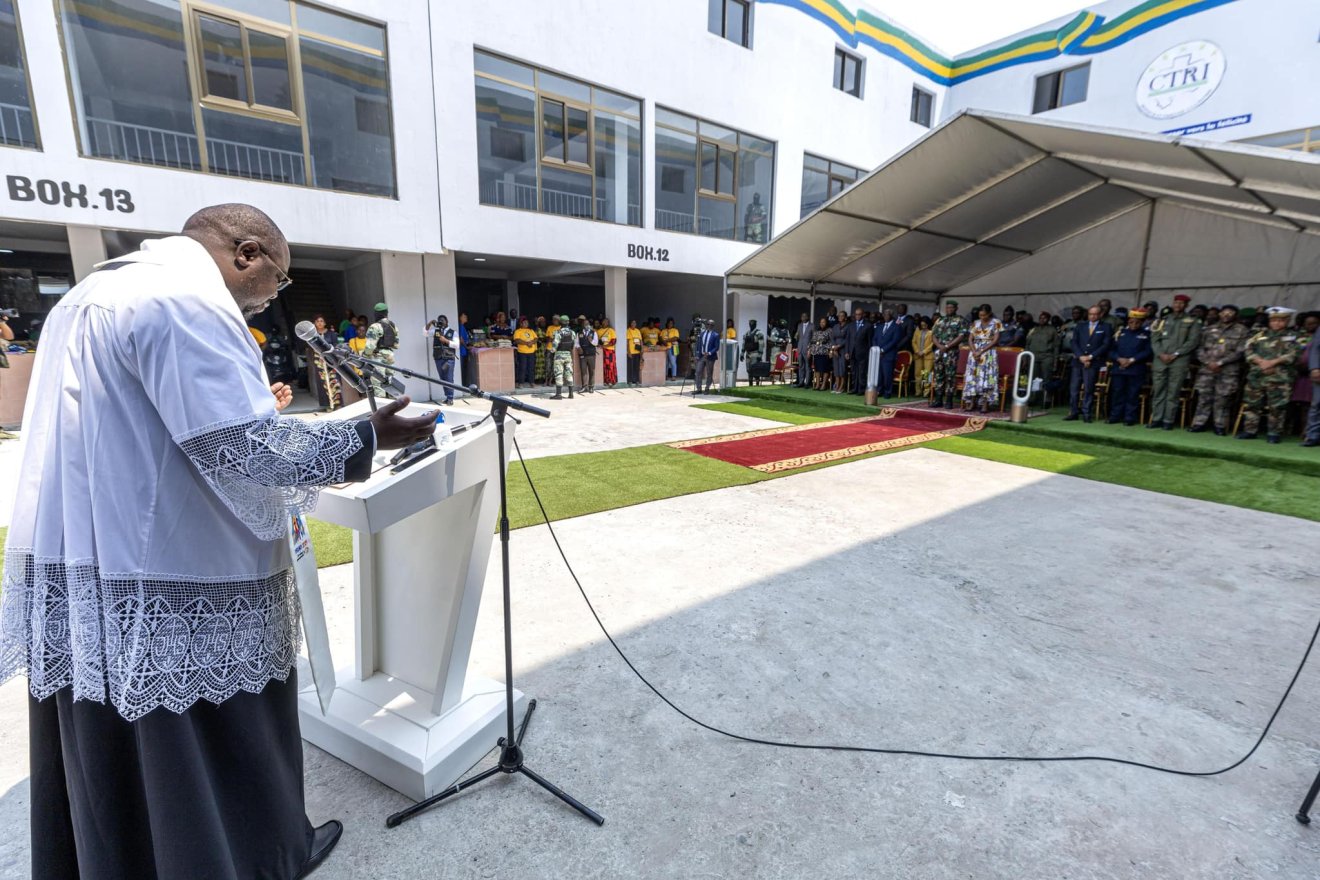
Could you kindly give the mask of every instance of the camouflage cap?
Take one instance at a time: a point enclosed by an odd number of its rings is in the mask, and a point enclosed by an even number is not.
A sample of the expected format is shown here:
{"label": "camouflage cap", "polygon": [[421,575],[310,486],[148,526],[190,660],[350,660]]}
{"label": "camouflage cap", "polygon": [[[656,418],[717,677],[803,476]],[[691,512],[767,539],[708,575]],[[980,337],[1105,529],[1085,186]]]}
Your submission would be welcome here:
{"label": "camouflage cap", "polygon": [[375,304],[374,311],[380,312],[384,312],[388,311],[388,307],[386,303],[382,301]]}

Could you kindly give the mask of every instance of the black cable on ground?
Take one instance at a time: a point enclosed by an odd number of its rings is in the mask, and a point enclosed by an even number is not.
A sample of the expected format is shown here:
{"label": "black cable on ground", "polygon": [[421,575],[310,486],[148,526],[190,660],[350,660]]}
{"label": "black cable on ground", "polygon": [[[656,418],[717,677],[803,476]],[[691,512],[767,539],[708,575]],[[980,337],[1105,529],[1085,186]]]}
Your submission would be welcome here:
{"label": "black cable on ground", "polygon": [[1288,685],[1261,733],[1249,751],[1236,761],[1219,769],[1207,771],[1189,771],[1121,758],[1101,755],[1044,756],[980,755],[893,748],[803,743],[765,739],[731,732],[700,720],[677,705],[642,674],[615,640],[602,621],[561,546],[547,512],[540,498],[515,437],[514,447],[535,499],[555,545],[594,620],[613,648],[634,675],[663,702],[685,719],[706,730],[728,738],[746,743],[792,749],[865,753],[969,761],[1045,763],[1064,762],[1100,762],[1117,764],[1185,777],[1212,777],[1232,771],[1250,759],[1264,741],[1285,704],[1308,661],[1320,633],[1320,620],[1316,625],[1304,654]]}

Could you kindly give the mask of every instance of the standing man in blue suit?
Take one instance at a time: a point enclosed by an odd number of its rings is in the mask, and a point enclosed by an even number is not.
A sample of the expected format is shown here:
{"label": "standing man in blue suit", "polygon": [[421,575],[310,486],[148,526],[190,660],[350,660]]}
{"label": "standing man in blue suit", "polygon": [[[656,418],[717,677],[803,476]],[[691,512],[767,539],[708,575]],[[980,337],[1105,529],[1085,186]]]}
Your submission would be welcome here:
{"label": "standing man in blue suit", "polygon": [[705,323],[705,330],[698,336],[696,351],[694,352],[695,362],[694,368],[695,380],[694,395],[705,392],[710,393],[715,363],[719,356],[720,334],[715,331],[713,320],[707,319]]}
{"label": "standing man in blue suit", "polygon": [[870,324],[865,319],[863,310],[859,307],[854,309],[854,318],[848,325],[845,337],[845,351],[848,365],[852,372],[852,393],[856,395],[865,394],[866,376],[872,337]]}
{"label": "standing man in blue suit", "polygon": [[1113,424],[1121,421],[1128,426],[1135,425],[1139,416],[1140,391],[1145,381],[1148,365],[1154,356],[1150,331],[1143,326],[1147,316],[1144,309],[1136,308],[1127,313],[1128,325],[1117,332],[1110,350],[1111,365],[1109,398],[1110,402],[1108,423]]}
{"label": "standing man in blue suit", "polygon": [[894,372],[897,355],[907,337],[906,330],[903,322],[896,320],[893,311],[885,309],[881,322],[876,324],[873,332],[871,345],[880,348],[879,377],[878,390],[885,399],[891,398],[893,393]]}
{"label": "standing man in blue suit", "polygon": [[1071,421],[1081,418],[1087,423],[1091,422],[1094,404],[1095,388],[1101,366],[1105,363],[1112,340],[1111,330],[1108,324],[1102,321],[1103,312],[1099,306],[1092,306],[1088,311],[1088,320],[1077,324],[1073,329],[1072,350],[1073,355],[1070,388],[1070,413],[1064,420]]}

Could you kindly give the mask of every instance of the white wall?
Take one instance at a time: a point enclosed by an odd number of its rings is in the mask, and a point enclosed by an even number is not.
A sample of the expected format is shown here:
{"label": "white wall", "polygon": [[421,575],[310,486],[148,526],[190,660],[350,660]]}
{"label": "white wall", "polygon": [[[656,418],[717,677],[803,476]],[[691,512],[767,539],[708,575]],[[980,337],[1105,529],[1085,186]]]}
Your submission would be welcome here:
{"label": "white wall", "polygon": [[[437,193],[432,94],[426,77],[417,74],[429,66],[428,30],[418,24],[427,20],[427,0],[339,0],[326,4],[386,24],[399,199],[391,199],[348,194],[112,161],[80,158],[54,4],[48,0],[17,0],[43,150],[1,148],[4,174],[85,185],[91,198],[88,206],[15,201],[0,180],[0,217],[157,233],[177,231],[192,211],[210,204],[239,201],[254,204],[270,213],[292,243],[372,250],[441,251]],[[103,187],[131,192],[133,212],[108,211],[96,195]]]}
{"label": "white wall", "polygon": [[[435,20],[436,84],[445,244],[450,249],[717,276],[753,250],[755,246],[654,229],[654,109],[658,104],[777,142],[773,231],[779,233],[798,220],[803,151],[870,169],[926,130],[908,121],[911,89],[916,77],[904,66],[864,49],[857,52],[867,60],[862,100],[832,88],[834,33],[794,8],[757,4],[752,51],[707,32],[707,0],[666,0],[662,3],[615,3],[593,0],[573,4],[571,14],[563,5],[526,0],[501,3],[448,4]],[[473,59],[475,46],[643,99],[643,229],[479,205]],[[670,263],[654,263],[628,259],[630,242],[669,250]]]}
{"label": "white wall", "polygon": [[[1313,85],[1320,81],[1320,7],[1312,0],[1241,0],[1192,14],[1141,35],[1117,47],[1091,55],[1064,55],[1049,60],[1007,68],[952,86],[940,116],[944,119],[967,107],[1030,115],[1036,76],[1090,61],[1089,97],[1083,102],[1040,114],[1041,118],[1108,126],[1148,132],[1162,132],[1211,121],[1251,114],[1251,123],[1190,136],[1214,140],[1237,140],[1320,124],[1320,93]],[[1136,100],[1137,83],[1148,66],[1165,51],[1181,43],[1206,39],[1221,47],[1227,66],[1219,88],[1199,106],[1174,118],[1154,119],[1139,110]],[[1090,9],[1110,19],[1137,5],[1136,0],[1113,0]],[[1027,31],[1035,34],[1064,24],[1065,18]],[[992,46],[1014,41],[1020,33],[968,54],[979,54]]]}

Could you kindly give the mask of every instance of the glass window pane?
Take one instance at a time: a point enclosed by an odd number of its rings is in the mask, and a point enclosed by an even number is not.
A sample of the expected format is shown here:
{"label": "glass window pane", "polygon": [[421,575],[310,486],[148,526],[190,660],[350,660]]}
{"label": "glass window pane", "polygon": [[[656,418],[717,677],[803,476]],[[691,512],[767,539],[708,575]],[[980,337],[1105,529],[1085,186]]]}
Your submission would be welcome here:
{"label": "glass window pane", "polygon": [[538,203],[536,193],[537,168],[535,138],[535,100],[532,92],[477,76],[475,80],[479,177],[479,200],[483,204],[536,210]]}
{"label": "glass window pane", "polygon": [[564,161],[564,105],[558,102],[543,99],[541,103],[542,107],[542,158]]}
{"label": "glass window pane", "polygon": [[29,98],[27,77],[15,9],[11,0],[0,0],[0,145],[32,147],[37,146],[35,122]]}
{"label": "glass window pane", "polygon": [[522,83],[529,87],[534,87],[534,74],[532,68],[500,57],[477,51],[474,57],[476,71],[485,73],[516,82]]}
{"label": "glass window pane", "polygon": [[840,51],[836,50],[834,58],[834,69],[833,80],[834,88],[839,89],[843,88],[844,75],[843,71],[844,61],[844,54]]}
{"label": "glass window pane", "polygon": [[396,188],[387,59],[364,52],[303,37],[300,41],[303,88],[314,185],[320,188],[392,197],[397,194]]}
{"label": "glass window pane", "polygon": [[588,164],[590,160],[589,147],[589,115],[587,110],[571,106],[567,108],[566,119],[567,141],[567,161],[575,163]]}
{"label": "glass window pane", "polygon": [[656,148],[656,205],[655,224],[657,229],[684,232],[696,232],[694,219],[697,182],[697,141],[695,135],[666,129],[657,129],[655,133]]}
{"label": "glass window pane", "polygon": [[308,6],[300,3],[297,7],[298,27],[300,32],[310,32],[359,45],[383,55],[386,50],[386,42],[385,29],[381,26],[334,13],[319,7]]}
{"label": "glass window pane", "polygon": [[641,226],[641,131],[639,121],[602,112],[596,112],[594,121],[595,127],[594,145],[595,149],[596,205],[596,219],[636,226]]}
{"label": "glass window pane", "polygon": [[306,184],[300,127],[204,107],[202,112],[210,171],[214,173],[244,178],[302,185]]}
{"label": "glass window pane", "polygon": [[735,163],[737,155],[736,151],[720,148],[718,158],[719,164],[717,181],[718,187],[716,191],[722,194],[732,195],[734,191]]}
{"label": "glass window pane", "polygon": [[677,113],[661,107],[657,107],[655,112],[657,124],[669,126],[691,132],[697,132],[697,121],[692,117]]}
{"label": "glass window pane", "polygon": [[739,0],[728,0],[726,8],[726,30],[725,37],[743,46],[747,46],[746,31],[747,6]]}
{"label": "glass window pane", "polygon": [[635,99],[599,88],[593,88],[593,102],[596,107],[639,117],[641,112],[640,102]]}
{"label": "glass window pane", "polygon": [[291,24],[289,3],[285,0],[223,0],[218,4],[226,9],[247,14],[262,19],[286,25]]}
{"label": "glass window pane", "polygon": [[860,65],[857,59],[850,56],[845,56],[844,61],[844,82],[843,86],[844,90],[850,94],[856,95],[860,93],[859,74]]}
{"label": "glass window pane", "polygon": [[828,196],[831,198],[840,193],[847,187],[847,182],[837,177],[830,177],[829,181]]}
{"label": "glass window pane", "polygon": [[1062,88],[1059,106],[1064,106],[1085,101],[1087,96],[1089,77],[1089,64],[1062,72]]}
{"label": "glass window pane", "polygon": [[723,7],[726,0],[708,0],[708,30],[717,35],[723,36]]}
{"label": "glass window pane", "polygon": [[825,202],[828,196],[828,175],[821,171],[814,168],[804,167],[802,182],[802,190],[800,208],[800,216],[804,217]]}
{"label": "glass window pane", "polygon": [[702,235],[731,239],[734,238],[735,212],[735,205],[733,201],[702,196],[699,200],[699,211],[697,231]]}
{"label": "glass window pane", "polygon": [[1053,73],[1038,77],[1035,82],[1035,88],[1032,113],[1044,112],[1056,108],[1055,98],[1058,84],[1058,73]]}
{"label": "glass window pane", "polygon": [[804,167],[828,172],[831,165],[829,161],[821,157],[810,154],[804,154]]}
{"label": "glass window pane", "polygon": [[542,164],[541,174],[540,211],[547,213],[580,218],[593,218],[595,213],[592,203],[592,176],[560,167]]}
{"label": "glass window pane", "polygon": [[717,192],[717,172],[718,146],[703,142],[700,147],[701,155],[701,181],[700,186],[703,191]]}
{"label": "glass window pane", "polygon": [[538,88],[543,92],[572,99],[588,105],[591,100],[591,89],[586,84],[542,71],[537,71]]}
{"label": "glass window pane", "polygon": [[293,107],[289,70],[287,40],[282,37],[249,29],[248,34],[253,83],[254,103],[261,105],[292,111]]}
{"label": "glass window pane", "polygon": [[247,79],[240,28],[237,24],[203,15],[199,17],[206,95],[248,103]]}
{"label": "glass window pane", "polygon": [[737,238],[746,242],[763,243],[769,240],[771,221],[771,207],[773,203],[773,179],[774,157],[747,151],[742,151],[738,154],[739,172],[737,194],[737,209],[740,222]]}
{"label": "glass window pane", "polygon": [[737,147],[737,132],[702,120],[699,124],[699,133],[703,139],[720,143],[732,147]]}
{"label": "glass window pane", "polygon": [[749,149],[768,154],[773,154],[775,147],[774,142],[764,140],[745,134],[741,134],[738,140],[738,144],[741,149]]}
{"label": "glass window pane", "polygon": [[83,155],[169,167],[197,169],[200,165],[184,40],[183,18],[177,0],[156,0],[129,5],[118,0],[60,0],[61,21]]}

